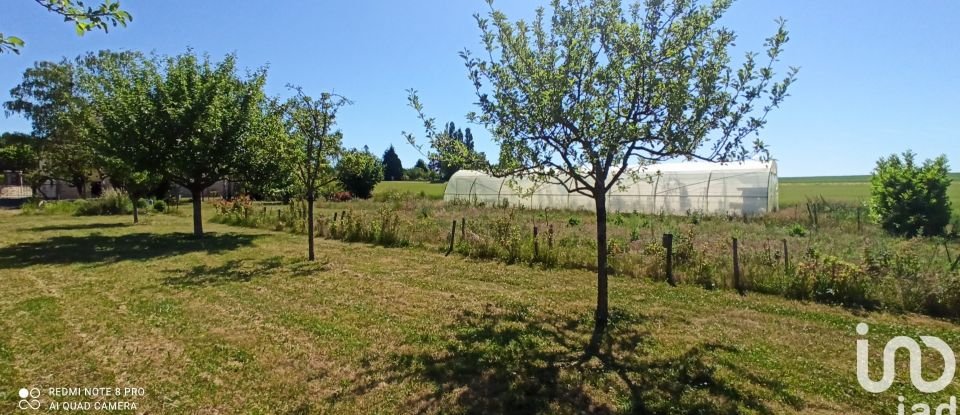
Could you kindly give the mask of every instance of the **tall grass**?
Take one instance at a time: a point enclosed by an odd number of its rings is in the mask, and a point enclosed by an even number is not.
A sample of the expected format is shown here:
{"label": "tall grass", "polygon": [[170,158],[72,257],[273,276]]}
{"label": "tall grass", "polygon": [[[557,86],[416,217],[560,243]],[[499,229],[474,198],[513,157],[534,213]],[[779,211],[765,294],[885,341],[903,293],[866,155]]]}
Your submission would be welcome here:
{"label": "tall grass", "polygon": [[[889,237],[862,215],[857,225],[857,207],[818,200],[815,220],[806,208],[790,209],[759,218],[706,215],[695,212],[679,216],[654,215],[620,212],[608,214],[609,269],[619,276],[665,280],[665,250],[661,242],[663,233],[673,233],[673,261],[675,278],[682,284],[694,284],[709,289],[733,289],[732,237],[739,238],[742,283],[749,291],[780,295],[790,298],[875,310],[921,313],[939,317],[960,318],[960,272],[951,269],[944,246],[957,256],[960,252],[955,240],[917,238],[908,240]],[[372,200],[339,203],[319,202],[315,210],[317,237],[390,246],[412,246],[444,252],[449,250],[452,224],[457,221],[453,251],[466,257],[526,264],[539,267],[596,269],[595,216],[589,212],[523,209],[516,207],[486,207],[464,203],[452,204],[423,199],[416,195],[398,193]],[[253,207],[221,211],[215,222],[301,233],[306,233],[306,204],[299,201],[278,209]],[[782,251],[785,240],[789,251]]]}
{"label": "tall grass", "polygon": [[100,198],[56,201],[46,201],[38,199],[28,200],[22,207],[22,214],[29,215],[62,215],[85,216],[132,214],[133,205],[130,199],[126,194],[117,192],[108,192]]}

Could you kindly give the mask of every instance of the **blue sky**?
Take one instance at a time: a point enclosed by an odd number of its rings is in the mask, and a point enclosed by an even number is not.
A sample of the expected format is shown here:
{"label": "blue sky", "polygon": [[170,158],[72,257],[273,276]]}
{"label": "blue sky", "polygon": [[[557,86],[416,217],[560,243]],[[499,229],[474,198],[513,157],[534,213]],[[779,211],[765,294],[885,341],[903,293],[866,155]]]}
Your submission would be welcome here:
{"label": "blue sky", "polygon": [[[129,27],[78,37],[70,26],[29,0],[6,0],[0,20],[1,33],[23,37],[27,44],[21,55],[0,54],[0,101],[9,99],[8,91],[19,82],[23,70],[39,60],[57,60],[97,49],[132,49],[175,55],[189,47],[217,56],[236,51],[243,67],[269,66],[268,94],[285,95],[287,82],[301,85],[309,94],[332,89],[356,102],[342,111],[340,121],[347,146],[368,146],[377,154],[393,143],[407,167],[421,156],[401,137],[401,131],[422,131],[413,111],[406,104],[406,88],[418,89],[428,113],[442,122],[453,121],[462,127],[475,99],[458,52],[466,48],[479,51],[479,33],[472,16],[487,9],[483,0],[368,1],[255,1],[123,0],[122,5],[135,16]],[[774,18],[785,17],[791,34],[782,63],[801,67],[799,78],[781,109],[771,115],[762,136],[779,162],[781,176],[867,174],[880,156],[911,148],[924,158],[946,153],[956,172],[960,168],[960,43],[955,30],[960,17],[960,2],[949,0],[923,1],[739,0],[724,18],[724,24],[738,32],[738,49],[760,51],[763,39],[775,30]],[[498,5],[512,17],[529,17],[539,1],[499,1]],[[0,131],[29,131],[26,119],[0,116]],[[480,149],[495,157],[496,148],[480,126],[471,126]]]}

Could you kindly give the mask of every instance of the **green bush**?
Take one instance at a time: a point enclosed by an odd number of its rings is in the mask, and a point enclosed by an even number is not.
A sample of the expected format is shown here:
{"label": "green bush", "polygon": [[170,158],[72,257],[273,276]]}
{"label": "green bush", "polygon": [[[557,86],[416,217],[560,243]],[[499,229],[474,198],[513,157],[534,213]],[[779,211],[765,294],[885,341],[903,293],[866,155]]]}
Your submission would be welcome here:
{"label": "green bush", "polygon": [[800,224],[793,224],[788,230],[788,235],[791,236],[803,237],[806,236],[807,232],[806,228],[804,227]]}
{"label": "green bush", "polygon": [[337,166],[337,170],[338,178],[344,189],[350,192],[355,196],[363,199],[370,198],[374,187],[383,179],[383,166],[379,159],[369,152],[354,150],[350,150],[345,152]]}
{"label": "green bush", "polygon": [[158,200],[154,202],[153,206],[153,210],[159,213],[164,213],[167,209],[167,204],[162,200]]}
{"label": "green bush", "polygon": [[31,197],[24,202],[21,207],[21,214],[26,215],[36,215],[42,213],[41,209],[44,202],[43,200],[35,197]]}
{"label": "green bush", "polygon": [[125,193],[110,192],[97,199],[87,199],[56,201],[46,201],[33,199],[24,204],[21,212],[26,215],[58,215],[81,216],[116,215],[132,213],[132,203]]}
{"label": "green bush", "polygon": [[74,202],[77,206],[75,214],[81,216],[112,215],[128,214],[133,212],[133,204],[130,199],[126,194],[115,192],[109,192],[99,199],[79,200]]}
{"label": "green bush", "polygon": [[27,215],[77,215],[78,209],[86,204],[86,200],[68,201],[48,201],[37,199],[31,199],[22,206],[22,214]]}
{"label": "green bush", "polygon": [[947,193],[950,184],[948,163],[945,155],[932,160],[927,160],[921,165],[915,164],[915,153],[908,151],[901,157],[895,154],[879,160],[871,178],[871,215],[880,223],[881,227],[892,234],[911,237],[942,235],[951,218],[951,206]]}

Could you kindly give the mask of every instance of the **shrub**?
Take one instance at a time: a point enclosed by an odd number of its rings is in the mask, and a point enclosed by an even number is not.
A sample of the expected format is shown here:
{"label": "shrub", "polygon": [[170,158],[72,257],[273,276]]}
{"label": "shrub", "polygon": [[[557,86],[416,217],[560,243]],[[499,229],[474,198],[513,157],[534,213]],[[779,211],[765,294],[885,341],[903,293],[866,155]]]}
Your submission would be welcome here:
{"label": "shrub", "polygon": [[338,178],[344,188],[357,197],[364,199],[369,198],[375,185],[383,179],[383,166],[379,159],[369,152],[354,150],[350,150],[345,152],[337,166],[337,170]]}
{"label": "shrub", "polygon": [[330,198],[331,201],[339,202],[343,202],[351,200],[353,197],[351,193],[347,191],[342,191],[338,192],[335,192]]}
{"label": "shrub", "polygon": [[790,236],[803,237],[807,235],[807,230],[800,224],[794,224],[788,229],[787,234]]}
{"label": "shrub", "polygon": [[167,207],[166,203],[162,200],[158,200],[154,202],[153,207],[154,211],[161,213],[166,212],[167,208]]}
{"label": "shrub", "polygon": [[417,215],[418,219],[427,219],[431,216],[430,213],[430,208],[427,206],[421,206],[418,211]]}
{"label": "shrub", "polygon": [[687,210],[686,214],[689,219],[690,223],[696,225],[696,224],[700,224],[704,218],[704,216],[703,212],[699,211],[695,211]]}
{"label": "shrub", "polygon": [[380,245],[389,247],[396,246],[405,246],[409,242],[401,235],[399,215],[395,212],[385,208],[381,208],[378,213],[378,220],[374,223],[373,238],[370,242],[374,242]]}
{"label": "shrub", "polygon": [[75,214],[81,216],[114,215],[127,214],[132,213],[133,207],[133,203],[126,194],[117,192],[109,192],[99,199],[83,200],[74,201],[77,206]]}
{"label": "shrub", "polygon": [[572,227],[581,225],[581,220],[580,218],[575,216],[571,216],[568,220],[568,226]]}
{"label": "shrub", "polygon": [[608,222],[612,222],[613,224],[617,226],[621,226],[624,224],[625,220],[623,216],[623,215],[618,212],[611,217],[608,217]]}
{"label": "shrub", "polygon": [[926,160],[922,166],[915,163],[915,153],[908,151],[901,157],[895,154],[879,160],[871,178],[871,214],[880,224],[883,229],[895,235],[908,236],[926,235],[930,236],[943,234],[951,216],[951,205],[947,195],[950,180],[948,175],[949,169],[946,157],[941,156],[933,160]]}
{"label": "shrub", "polygon": [[234,215],[248,217],[252,210],[252,200],[247,196],[243,195],[229,200],[225,199],[221,199],[214,202],[213,203],[218,215]]}
{"label": "shrub", "polygon": [[71,201],[44,201],[36,199],[28,200],[22,207],[22,213],[26,215],[65,215],[86,216],[132,214],[132,202],[126,194],[115,192],[110,192],[97,199],[83,199]]}
{"label": "shrub", "polygon": [[[293,216],[286,212],[283,219],[277,221],[273,215],[262,214],[258,214],[254,210],[250,197],[244,195],[229,200],[223,199],[217,200],[212,203],[217,213],[212,222],[238,226],[258,227],[262,224],[266,224],[269,219],[275,219],[271,222],[277,227],[276,230],[283,230],[286,224],[296,223],[289,219]],[[290,228],[294,232],[299,232],[300,228]]]}
{"label": "shrub", "polygon": [[673,257],[675,264],[681,265],[693,263],[696,256],[696,251],[693,242],[695,234],[691,228],[687,230],[676,234],[673,240]]}
{"label": "shrub", "polygon": [[21,207],[21,214],[26,215],[34,215],[41,214],[43,205],[45,203],[42,199],[34,197],[30,197],[24,202]]}
{"label": "shrub", "polygon": [[[132,213],[133,207],[133,203],[128,195],[115,192],[110,192],[98,200],[99,204],[100,215],[112,215]],[[144,199],[140,199],[138,205],[139,208],[145,208],[146,206]]]}
{"label": "shrub", "polygon": [[[810,248],[795,269],[795,275],[789,280],[785,289],[785,296],[792,298],[873,310],[892,305],[890,298],[883,298],[884,285],[881,277],[877,273],[882,271],[875,268],[876,264],[871,265],[869,258],[866,266],[862,267],[830,255],[822,255],[815,249]],[[882,262],[887,260],[885,252],[880,254],[876,260]]]}

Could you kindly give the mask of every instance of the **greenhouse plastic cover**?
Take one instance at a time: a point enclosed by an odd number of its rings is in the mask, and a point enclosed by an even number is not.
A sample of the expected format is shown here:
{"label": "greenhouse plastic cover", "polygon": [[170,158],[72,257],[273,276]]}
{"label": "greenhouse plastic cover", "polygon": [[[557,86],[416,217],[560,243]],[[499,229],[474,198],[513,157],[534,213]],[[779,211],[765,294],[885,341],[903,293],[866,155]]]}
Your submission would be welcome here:
{"label": "greenhouse plastic cover", "polygon": [[[725,164],[700,162],[666,163],[633,168],[634,174],[623,174],[621,181],[608,192],[607,211],[679,214],[696,212],[719,214],[762,214],[778,210],[778,184],[776,162],[745,161]],[[521,206],[538,209],[595,210],[595,203],[592,198],[578,193],[570,193],[562,185],[554,183],[537,183],[528,179],[513,177],[495,177],[478,171],[462,170],[454,174],[446,185],[444,201],[456,200],[493,205]]]}

